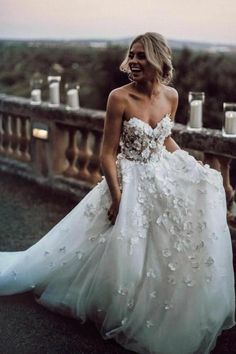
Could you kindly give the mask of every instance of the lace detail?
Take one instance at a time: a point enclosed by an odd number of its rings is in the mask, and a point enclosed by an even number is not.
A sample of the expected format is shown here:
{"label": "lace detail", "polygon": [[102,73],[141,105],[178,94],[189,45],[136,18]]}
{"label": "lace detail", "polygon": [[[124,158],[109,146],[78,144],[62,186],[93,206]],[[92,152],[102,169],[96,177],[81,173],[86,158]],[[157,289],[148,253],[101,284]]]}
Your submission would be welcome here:
{"label": "lace detail", "polygon": [[161,158],[164,148],[165,150],[164,142],[165,138],[170,135],[173,124],[168,114],[159,122],[158,122],[155,128],[153,128],[147,123],[143,121],[138,118],[134,117],[127,121],[124,121],[123,125],[123,129],[120,140],[121,154],[119,154],[127,159],[141,162],[146,163],[150,161],[157,161]]}

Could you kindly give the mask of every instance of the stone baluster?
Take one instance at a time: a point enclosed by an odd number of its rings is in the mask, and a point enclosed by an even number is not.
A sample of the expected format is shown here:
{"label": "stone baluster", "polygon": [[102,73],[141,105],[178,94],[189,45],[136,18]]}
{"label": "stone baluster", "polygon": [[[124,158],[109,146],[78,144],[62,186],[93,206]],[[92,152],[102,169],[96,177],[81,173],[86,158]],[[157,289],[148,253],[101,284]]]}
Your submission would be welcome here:
{"label": "stone baluster", "polygon": [[11,126],[11,116],[9,115],[5,115],[4,118],[5,119],[4,124],[4,135],[3,133],[4,141],[3,139],[4,151],[7,156],[8,156],[12,155],[13,149],[12,151],[11,142],[12,135]]}
{"label": "stone baluster", "polygon": [[[59,124],[55,124],[51,123],[50,126],[50,136],[51,144],[50,142],[51,162],[51,166],[50,170],[52,175],[57,174],[62,174],[67,169],[70,164],[67,158],[66,157],[66,152],[69,146],[69,139],[68,126],[63,125]],[[75,150],[77,147],[76,142],[76,138],[75,141]],[[76,150],[75,155],[79,154]],[[77,156],[75,156],[75,160],[77,160]],[[73,137],[71,137],[72,142],[73,141]],[[76,161],[75,162],[75,168],[76,166]],[[75,131],[75,132],[77,136],[77,132]],[[77,174],[78,170],[75,173]]]}
{"label": "stone baluster", "polygon": [[230,209],[233,203],[235,195],[233,188],[230,181],[230,164],[232,160],[231,158],[224,156],[218,156],[218,158],[221,168],[221,172],[223,179],[223,183],[226,194],[226,197],[228,209]]}
{"label": "stone baluster", "polygon": [[79,172],[77,166],[76,167],[77,161],[77,159],[79,154],[79,150],[77,146],[77,127],[73,126],[70,126],[66,127],[68,130],[69,138],[68,147],[66,150],[65,154],[67,159],[69,163],[69,165],[63,174],[66,176],[71,177],[77,177]]}
{"label": "stone baluster", "polygon": [[212,168],[216,169],[217,171],[221,171],[221,167],[219,161],[218,156],[214,155],[215,154],[207,153],[205,151],[204,156],[204,164],[207,164]]}
{"label": "stone baluster", "polygon": [[95,184],[98,183],[101,179],[100,159],[100,151],[102,139],[102,133],[100,132],[96,132],[93,134],[94,136],[93,153],[90,159],[89,167],[90,175],[90,179],[91,183]]}
{"label": "stone baluster", "polygon": [[21,155],[21,160],[27,162],[31,160],[31,158],[29,152],[29,145],[30,141],[29,132],[29,118],[25,117],[20,117],[21,124],[20,125],[20,133],[19,144],[19,148]]}
{"label": "stone baluster", "polygon": [[4,114],[0,113],[0,154],[3,154],[4,150],[3,143],[3,133],[4,135],[3,126],[3,115]]}
{"label": "stone baluster", "polygon": [[12,129],[12,143],[13,157],[17,159],[19,159],[21,158],[20,143],[20,128],[19,130],[20,124],[20,118],[16,117],[12,117],[11,125]]}
{"label": "stone baluster", "polygon": [[205,156],[204,163],[208,163],[211,167],[221,172],[223,180],[223,183],[226,195],[227,205],[229,209],[231,205],[232,205],[234,196],[234,191],[232,186],[230,182],[230,164],[232,160],[231,158],[224,156],[216,155],[208,153],[205,153]]}
{"label": "stone baluster", "polygon": [[80,129],[81,134],[81,138],[79,144],[79,151],[78,160],[79,172],[77,178],[82,180],[89,181],[90,181],[90,171],[89,173],[88,167],[92,153],[90,148],[89,145],[89,131],[86,129]]}

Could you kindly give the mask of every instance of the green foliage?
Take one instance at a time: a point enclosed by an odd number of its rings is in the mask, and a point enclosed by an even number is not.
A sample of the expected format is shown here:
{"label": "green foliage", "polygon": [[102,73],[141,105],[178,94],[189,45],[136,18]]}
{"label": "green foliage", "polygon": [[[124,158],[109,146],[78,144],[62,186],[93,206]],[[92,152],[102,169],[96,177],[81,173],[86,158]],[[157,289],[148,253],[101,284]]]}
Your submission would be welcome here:
{"label": "green foliage", "polygon": [[[73,47],[66,44],[59,44],[55,46],[42,45],[38,46],[36,41],[33,45],[26,42],[15,42],[9,43],[3,40],[0,44],[0,92],[26,97],[30,97],[30,81],[33,76],[41,74],[43,81],[43,99],[47,101],[48,91],[47,76],[53,74],[62,75],[61,90],[62,103],[65,97],[64,87],[65,83],[71,81],[78,81],[81,87],[80,96],[81,105],[88,108],[105,109],[107,97],[111,90],[128,82],[127,77],[119,70],[119,66],[124,56],[126,49],[118,46],[111,46],[107,48]],[[176,120],[185,124],[188,116],[188,91],[205,91],[206,99],[204,110],[204,125],[213,128],[220,128],[222,119],[222,105],[224,101],[236,101],[234,86],[236,78],[235,54],[212,54],[205,52],[193,52],[186,48],[180,51],[174,51],[173,56],[175,71],[173,84],[179,92],[179,107]]]}
{"label": "green foliage", "polygon": [[175,74],[174,85],[178,91],[180,99],[178,113],[178,120],[183,123],[185,123],[189,113],[188,110],[188,91],[204,91],[206,95],[206,99],[204,107],[204,126],[214,128],[221,128],[223,115],[222,112],[223,102],[229,102],[236,101],[236,97],[234,87],[236,76],[236,69],[235,64],[236,54],[225,54],[221,53],[211,54],[203,52],[192,52],[187,48],[174,54],[174,66],[176,70]]}

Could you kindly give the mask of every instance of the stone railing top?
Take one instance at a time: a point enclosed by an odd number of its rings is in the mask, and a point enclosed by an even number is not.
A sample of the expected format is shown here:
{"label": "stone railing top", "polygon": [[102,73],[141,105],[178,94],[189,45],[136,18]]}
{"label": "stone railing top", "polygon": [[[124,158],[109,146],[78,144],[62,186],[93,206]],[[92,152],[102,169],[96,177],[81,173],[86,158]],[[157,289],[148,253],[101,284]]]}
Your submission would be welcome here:
{"label": "stone railing top", "polygon": [[[40,105],[31,105],[29,99],[19,97],[0,94],[0,111],[10,114],[30,117],[42,121],[49,121],[68,125],[72,125],[90,130],[102,132],[104,123],[105,113],[104,111],[82,108],[75,111],[66,110],[64,104],[57,107],[50,107],[47,102],[44,102]],[[182,148],[190,149],[236,158],[236,138],[223,137],[221,130],[204,128],[200,131],[194,131],[188,130],[186,126],[181,124],[176,123],[173,129],[173,137]]]}
{"label": "stone railing top", "polygon": [[95,110],[93,109],[81,108],[75,111],[71,110],[66,110],[64,105],[60,105],[57,107],[50,107],[47,102],[43,102],[39,105],[30,105],[30,99],[15,96],[11,96],[3,94],[0,94],[0,111],[15,115],[27,116],[29,117],[38,119],[40,117],[40,121],[47,120],[58,122],[62,124],[64,123],[68,125],[74,125],[78,127],[83,127],[88,129],[102,131],[104,123],[105,113],[104,111]]}
{"label": "stone railing top", "polygon": [[172,136],[178,143],[182,148],[185,148],[219,155],[226,156],[232,158],[236,158],[236,138],[223,136],[221,130],[207,128],[203,128],[199,131],[190,130],[184,125],[176,123],[174,127]]}

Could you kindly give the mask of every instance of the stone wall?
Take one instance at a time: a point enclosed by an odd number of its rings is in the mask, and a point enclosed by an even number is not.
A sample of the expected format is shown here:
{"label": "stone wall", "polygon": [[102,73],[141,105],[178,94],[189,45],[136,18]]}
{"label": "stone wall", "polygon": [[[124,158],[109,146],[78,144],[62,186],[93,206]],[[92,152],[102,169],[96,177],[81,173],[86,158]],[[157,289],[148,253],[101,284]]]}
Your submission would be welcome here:
{"label": "stone wall", "polygon": [[[75,111],[68,111],[63,104],[53,109],[46,102],[39,105],[31,105],[28,99],[5,95],[0,95],[0,168],[42,184],[78,199],[84,196],[101,178],[99,156],[104,122],[105,112],[81,108]],[[230,181],[230,168],[232,159],[236,159],[236,139],[222,136],[222,131],[204,128],[200,131],[189,131],[185,125],[175,124],[172,135],[180,147],[187,150],[201,160],[222,173],[232,225],[235,221],[234,212],[236,214],[234,198],[235,194]],[[44,135],[38,136],[32,133],[40,131]]]}

